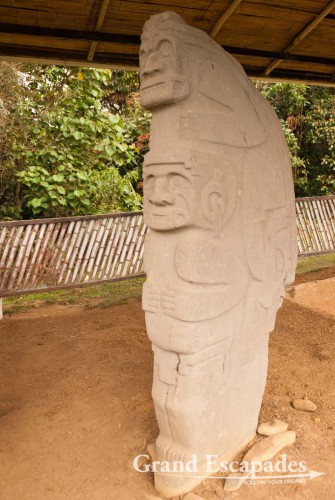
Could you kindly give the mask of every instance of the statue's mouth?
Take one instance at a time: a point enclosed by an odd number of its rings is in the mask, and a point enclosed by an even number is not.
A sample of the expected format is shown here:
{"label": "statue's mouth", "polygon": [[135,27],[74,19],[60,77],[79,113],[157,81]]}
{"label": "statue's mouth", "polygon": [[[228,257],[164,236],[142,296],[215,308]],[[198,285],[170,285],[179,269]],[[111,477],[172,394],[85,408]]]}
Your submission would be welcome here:
{"label": "statue's mouth", "polygon": [[189,92],[189,84],[185,78],[178,76],[171,76],[163,79],[152,79],[149,77],[142,78],[141,91],[140,89],[141,101],[144,106],[155,106],[161,104],[168,104],[177,102],[185,98]]}
{"label": "statue's mouth", "polygon": [[188,225],[188,221],[186,215],[177,212],[168,214],[162,214],[151,212],[145,215],[146,224],[150,227],[154,229],[169,230],[174,229]]}
{"label": "statue's mouth", "polygon": [[[144,91],[148,91],[154,87],[156,88],[160,86],[164,86],[166,83],[166,81],[164,80],[155,80],[157,81],[152,81],[145,85],[146,84],[141,84],[141,92]],[[148,80],[151,80],[149,77]]]}

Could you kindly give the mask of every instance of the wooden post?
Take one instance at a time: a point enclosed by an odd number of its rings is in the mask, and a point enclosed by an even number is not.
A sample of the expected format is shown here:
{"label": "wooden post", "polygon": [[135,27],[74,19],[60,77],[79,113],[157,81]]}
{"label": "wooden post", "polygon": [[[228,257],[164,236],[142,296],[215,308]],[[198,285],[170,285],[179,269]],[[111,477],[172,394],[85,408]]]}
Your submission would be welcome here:
{"label": "wooden post", "polygon": [[3,306],[2,299],[0,296],[0,320],[4,319],[3,318]]}

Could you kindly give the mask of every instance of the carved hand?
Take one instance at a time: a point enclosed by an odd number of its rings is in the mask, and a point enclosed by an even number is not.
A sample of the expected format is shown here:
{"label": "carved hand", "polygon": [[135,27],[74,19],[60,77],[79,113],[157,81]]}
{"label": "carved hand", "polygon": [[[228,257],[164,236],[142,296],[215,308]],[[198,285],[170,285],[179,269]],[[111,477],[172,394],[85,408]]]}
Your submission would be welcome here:
{"label": "carved hand", "polygon": [[177,299],[177,295],[175,290],[174,290],[167,289],[162,291],[161,296],[161,305],[165,313],[166,314],[171,316],[178,317],[178,303],[181,299],[181,294],[178,294],[178,302]]}
{"label": "carved hand", "polygon": [[160,295],[158,290],[145,283],[143,287],[142,304],[144,311],[149,312],[157,312],[159,308],[160,304]]}

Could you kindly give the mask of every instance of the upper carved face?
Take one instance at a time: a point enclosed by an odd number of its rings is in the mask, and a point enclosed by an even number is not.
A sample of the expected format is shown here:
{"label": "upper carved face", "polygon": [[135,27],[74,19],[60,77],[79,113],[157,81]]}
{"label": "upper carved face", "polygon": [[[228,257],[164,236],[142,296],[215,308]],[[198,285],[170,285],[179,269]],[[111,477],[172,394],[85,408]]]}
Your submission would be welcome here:
{"label": "upper carved face", "polygon": [[170,164],[158,164],[147,167],[144,179],[144,210],[147,224],[153,229],[158,230],[170,230],[188,226],[192,224],[192,217],[194,217],[196,189],[195,183],[195,179],[187,169],[185,169],[183,164]]}
{"label": "upper carved face", "polygon": [[189,94],[189,85],[186,78],[183,73],[181,51],[181,43],[178,38],[167,30],[159,32],[155,32],[143,38],[140,51],[141,104],[148,109],[164,104],[170,104],[184,99]]}

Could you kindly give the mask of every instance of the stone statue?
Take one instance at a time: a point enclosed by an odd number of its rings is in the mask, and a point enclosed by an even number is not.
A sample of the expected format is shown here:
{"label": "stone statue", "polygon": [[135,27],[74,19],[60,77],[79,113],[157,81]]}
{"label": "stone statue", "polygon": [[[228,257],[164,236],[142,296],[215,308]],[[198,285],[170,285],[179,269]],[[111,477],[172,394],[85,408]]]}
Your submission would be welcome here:
{"label": "stone statue", "polygon": [[154,358],[153,396],[160,433],[155,444],[155,460],[188,462],[196,454],[198,467],[196,474],[181,475],[155,474],[156,489],[167,496],[179,495],[195,487],[205,474],[206,455],[215,454],[222,460],[232,460],[255,435],[267,375],[268,335],[274,328],[277,309],[281,306],[286,284],[293,282],[296,263],[296,241],[294,196],[289,156],[279,121],[271,107],[256,90],[238,62],[203,32],[187,25],[177,13],[167,12],[150,17],[144,26],[140,53],[141,103],[153,113],[150,140],[150,151],[144,159],[144,217],[149,230],[145,244],[145,270],[148,276],[142,294],[148,334],[153,344]]}

